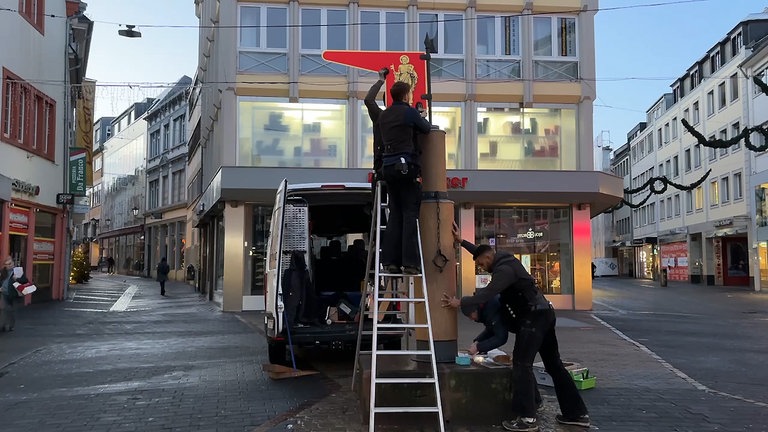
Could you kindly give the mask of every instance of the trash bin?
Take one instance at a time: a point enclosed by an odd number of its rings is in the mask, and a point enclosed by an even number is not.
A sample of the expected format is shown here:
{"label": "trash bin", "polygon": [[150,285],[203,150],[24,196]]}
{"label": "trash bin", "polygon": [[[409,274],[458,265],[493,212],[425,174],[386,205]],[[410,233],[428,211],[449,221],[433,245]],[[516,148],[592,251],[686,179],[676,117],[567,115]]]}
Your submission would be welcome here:
{"label": "trash bin", "polygon": [[665,287],[667,286],[668,278],[668,269],[666,268],[662,268],[664,269],[661,269],[660,281],[660,285],[661,287]]}

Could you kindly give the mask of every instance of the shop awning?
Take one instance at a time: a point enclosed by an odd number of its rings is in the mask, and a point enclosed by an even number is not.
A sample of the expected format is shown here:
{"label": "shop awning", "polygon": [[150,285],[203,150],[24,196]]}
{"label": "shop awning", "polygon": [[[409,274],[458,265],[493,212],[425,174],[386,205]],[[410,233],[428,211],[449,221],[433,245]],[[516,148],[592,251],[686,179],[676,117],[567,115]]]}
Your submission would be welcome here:
{"label": "shop awning", "polygon": [[706,238],[725,237],[739,234],[743,234],[747,233],[747,227],[732,227],[719,229],[713,231],[707,232],[705,236]]}

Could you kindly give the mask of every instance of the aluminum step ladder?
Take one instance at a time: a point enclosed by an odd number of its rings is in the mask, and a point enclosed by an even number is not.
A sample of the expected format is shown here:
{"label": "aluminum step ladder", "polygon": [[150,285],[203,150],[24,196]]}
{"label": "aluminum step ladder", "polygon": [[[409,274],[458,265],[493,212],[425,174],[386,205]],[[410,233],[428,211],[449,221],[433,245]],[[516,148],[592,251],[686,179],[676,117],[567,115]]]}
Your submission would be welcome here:
{"label": "aluminum step ladder", "polygon": [[[367,273],[360,304],[361,314],[358,333],[353,380],[352,385],[353,389],[362,369],[359,358],[361,354],[371,354],[371,372],[369,418],[369,432],[375,432],[376,414],[409,413],[436,413],[439,421],[439,431],[444,432],[444,421],[438,376],[431,319],[426,290],[427,286],[424,268],[423,252],[419,224],[417,219],[417,237],[422,273],[413,275],[385,273],[381,263],[381,248],[382,232],[387,228],[381,222],[382,215],[389,207],[382,200],[383,182],[379,181],[376,186],[366,267]],[[434,386],[436,406],[390,406],[384,407],[376,405],[377,387],[381,384],[395,385],[400,384],[430,384]],[[378,361],[381,356],[418,356],[420,360],[428,360],[431,366],[431,377],[389,377],[379,376]],[[419,328],[427,329],[428,337],[428,349],[411,349],[406,344],[406,349],[395,350],[389,349],[379,349],[379,335],[399,335],[405,336]],[[417,323],[415,319],[415,306],[423,303],[425,310],[426,322]],[[361,350],[364,335],[371,335],[371,350]],[[421,280],[422,289],[417,298],[415,291],[417,278]],[[389,315],[394,318],[391,322],[385,323],[379,322]],[[398,307],[394,311],[381,305],[387,303]],[[370,320],[372,326],[371,330],[366,330],[365,324]],[[407,280],[408,291],[401,288]]]}

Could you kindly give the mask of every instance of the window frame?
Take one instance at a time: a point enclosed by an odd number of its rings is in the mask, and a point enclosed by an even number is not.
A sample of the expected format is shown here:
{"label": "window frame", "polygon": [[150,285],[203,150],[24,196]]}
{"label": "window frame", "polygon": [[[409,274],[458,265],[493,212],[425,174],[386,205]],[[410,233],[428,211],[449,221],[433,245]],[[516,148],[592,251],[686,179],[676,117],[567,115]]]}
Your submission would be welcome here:
{"label": "window frame", "polygon": [[678,121],[677,117],[673,117],[672,121],[671,122],[671,139],[673,140],[677,139],[678,135],[678,127],[677,123]]}
{"label": "window frame", "polygon": [[744,193],[743,176],[741,171],[732,174],[733,180],[732,184],[734,193],[733,194],[733,201],[738,201],[744,199]]}
{"label": "window frame", "polygon": [[[244,46],[242,42],[244,28],[241,27],[237,33],[237,72],[250,74],[267,73],[278,73],[287,74],[289,69],[288,52],[290,48],[290,34],[288,26],[291,18],[288,7],[276,5],[238,4],[238,12],[237,21],[240,26],[243,26],[242,19],[242,12],[244,8],[248,8],[259,9],[259,41],[257,46]],[[268,19],[269,9],[279,9],[284,11],[285,15],[285,27],[283,28],[285,40],[285,48],[272,48],[268,47],[268,39],[267,35],[269,30]],[[244,55],[251,55],[254,64],[248,67],[241,66],[241,57]],[[281,67],[280,61],[285,61],[285,68]],[[265,70],[253,70],[265,66]]]}
{"label": "window frame", "polygon": [[692,158],[692,152],[690,147],[689,147],[684,150],[684,169],[686,173],[692,171],[693,167]]}
{"label": "window frame", "polygon": [[718,84],[717,88],[718,92],[718,111],[722,110],[728,106],[728,101],[726,85],[725,81],[723,81]]}
{"label": "window frame", "polygon": [[709,195],[710,207],[715,207],[719,206],[720,202],[719,185],[719,179],[714,179],[709,182]]}
{"label": "window frame", "polygon": [[724,176],[720,178],[720,200],[721,204],[726,204],[730,202],[730,176]]}
{"label": "window frame", "polygon": [[[360,8],[357,14],[357,18],[360,28],[357,44],[358,49],[364,50],[362,35],[364,29],[375,24],[371,23],[363,23],[362,14],[367,13],[374,12],[379,14],[379,20],[378,24],[379,28],[378,42],[380,51],[407,51],[409,34],[411,29],[407,22],[407,12],[403,10],[393,9],[380,9]],[[404,45],[401,49],[397,48],[389,49],[387,42],[388,26],[387,13],[395,13],[402,14],[402,19],[401,23],[404,28]]]}
{"label": "window frame", "polygon": [[729,77],[730,89],[730,98],[729,102],[733,103],[739,99],[739,83],[738,74],[734,73]]}
{"label": "window frame", "polygon": [[[0,113],[2,120],[0,124],[0,141],[34,154],[55,163],[56,149],[56,132],[57,126],[56,111],[56,100],[52,98],[3,66],[2,71],[2,81]],[[15,92],[19,94],[18,102],[13,100]]]}
{"label": "window frame", "polygon": [[[18,5],[18,13],[42,35],[45,35],[45,0],[19,0]],[[36,10],[31,10],[34,6]]]}

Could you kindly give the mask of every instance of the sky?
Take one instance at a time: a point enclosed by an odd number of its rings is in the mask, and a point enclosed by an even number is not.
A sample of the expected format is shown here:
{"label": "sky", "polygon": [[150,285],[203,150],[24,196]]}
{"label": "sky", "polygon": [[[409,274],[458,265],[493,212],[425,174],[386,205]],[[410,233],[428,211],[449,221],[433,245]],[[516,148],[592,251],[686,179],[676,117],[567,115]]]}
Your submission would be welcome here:
{"label": "sky", "polygon": [[[595,19],[597,94],[594,111],[594,134],[610,140],[614,149],[626,142],[626,133],[645,118],[645,112],[663,93],[671,91],[670,85],[741,20],[751,13],[761,12],[768,4],[759,0],[705,0],[679,4],[611,10],[609,8],[672,2],[676,0],[600,0],[600,9]],[[88,2],[87,14],[95,23],[87,75],[103,84],[112,83],[173,83],[184,74],[193,77],[197,63],[198,33],[196,28],[154,28],[141,25],[197,25],[193,0],[93,0]],[[116,86],[99,88],[97,92],[96,117],[116,115],[136,101],[156,95],[163,89]],[[139,25],[143,38],[131,39],[118,36],[116,23]]]}

